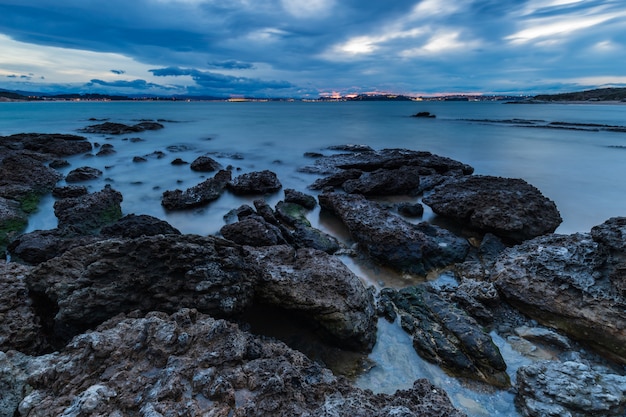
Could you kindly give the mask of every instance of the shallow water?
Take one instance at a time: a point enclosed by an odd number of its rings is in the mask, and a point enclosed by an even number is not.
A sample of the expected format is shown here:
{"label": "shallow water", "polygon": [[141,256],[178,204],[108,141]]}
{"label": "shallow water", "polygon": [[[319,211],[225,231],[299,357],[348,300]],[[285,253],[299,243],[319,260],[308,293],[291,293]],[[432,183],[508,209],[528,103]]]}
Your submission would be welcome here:
{"label": "shallow water", "polygon": [[[180,102],[56,102],[52,103],[0,103],[0,135],[27,132],[56,133],[77,133],[78,129],[98,122],[88,120],[93,118],[131,124],[143,119],[164,119],[165,129],[122,136],[86,135],[93,144],[113,144],[116,154],[108,156],[82,155],[69,158],[71,166],[60,170],[65,174],[78,166],[90,166],[103,170],[103,178],[85,183],[91,191],[98,191],[107,183],[124,195],[123,213],[148,214],[164,219],[184,233],[217,234],[230,210],[244,204],[251,204],[255,197],[241,198],[227,192],[218,200],[203,208],[181,212],[166,212],[160,204],[163,191],[194,186],[210,175],[191,171],[188,166],[172,166],[171,161],[177,157],[189,162],[206,153],[225,166],[232,165],[235,174],[265,169],[276,172],[284,186],[315,194],[306,187],[319,177],[297,171],[315,160],[303,156],[307,152],[332,153],[327,146],[343,144],[366,144],[376,149],[398,147],[428,151],[473,165],[476,174],[523,178],[556,203],[563,218],[559,233],[586,232],[611,217],[626,215],[626,148],[626,133],[526,128],[503,123],[475,122],[466,119],[494,120],[519,119],[626,125],[626,105],[508,105],[490,102],[375,102],[303,103],[272,102],[264,103]],[[381,320],[377,344],[370,357],[376,365],[356,381],[359,385],[382,393],[409,387],[416,378],[425,377],[446,390],[455,405],[473,416],[516,416],[510,392],[487,389],[476,384],[468,384],[447,375],[438,368],[421,360],[413,350],[407,335],[397,325]],[[405,276],[345,256],[341,259],[369,285],[400,287],[416,283],[416,277]],[[338,221],[317,208],[308,215],[312,224],[350,244],[350,236]],[[52,208],[55,199],[46,196],[29,222],[28,231],[55,228],[56,222]],[[493,338],[505,355],[511,376],[520,365],[527,361],[494,332]],[[409,117],[420,111],[428,111],[437,115],[436,119],[421,119]],[[272,206],[284,197],[280,192],[265,199]],[[131,162],[134,156],[146,156],[147,162]],[[434,219],[427,207],[424,218],[417,221]],[[154,155],[158,151],[165,153],[163,159]],[[137,137],[144,139],[138,143],[129,139]]]}

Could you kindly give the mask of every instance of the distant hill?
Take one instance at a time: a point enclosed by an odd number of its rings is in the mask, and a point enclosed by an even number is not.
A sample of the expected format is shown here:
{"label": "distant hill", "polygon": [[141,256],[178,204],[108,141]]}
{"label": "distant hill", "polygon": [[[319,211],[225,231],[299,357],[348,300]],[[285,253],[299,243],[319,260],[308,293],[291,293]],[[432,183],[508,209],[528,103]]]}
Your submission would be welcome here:
{"label": "distant hill", "polygon": [[533,99],[543,101],[626,101],[626,88],[601,88],[603,89],[584,90],[586,91],[567,93],[547,95],[547,94],[535,96]]}

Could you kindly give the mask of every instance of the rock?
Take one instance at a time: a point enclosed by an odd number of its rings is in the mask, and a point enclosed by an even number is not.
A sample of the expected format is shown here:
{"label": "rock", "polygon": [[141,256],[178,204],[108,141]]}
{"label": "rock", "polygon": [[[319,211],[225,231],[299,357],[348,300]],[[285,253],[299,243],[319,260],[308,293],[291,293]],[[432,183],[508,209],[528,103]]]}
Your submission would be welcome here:
{"label": "rock", "polygon": [[283,236],[297,248],[313,248],[331,254],[337,252],[341,247],[338,240],[333,236],[313,227],[306,217],[306,209],[299,204],[283,202],[278,202],[276,206],[276,215],[283,226]]}
{"label": "rock", "polygon": [[66,227],[71,227],[85,234],[93,233],[94,231],[98,231],[101,227],[114,222],[122,217],[121,204],[123,198],[121,193],[112,189],[110,185],[106,185],[101,191],[77,197],[58,200],[54,203],[54,212],[58,220],[58,226],[61,230]]}
{"label": "rock", "polygon": [[442,185],[435,188],[434,192],[423,199],[423,203],[431,207],[436,214],[449,218],[483,232],[490,232],[501,237],[519,241],[554,232],[562,220],[554,202],[543,196],[540,191],[523,180],[488,176],[465,176],[448,181]]}
{"label": "rock", "polygon": [[411,335],[416,352],[425,359],[439,365],[457,375],[485,382],[500,387],[507,387],[510,383],[504,360],[490,336],[484,332],[479,324],[462,310],[447,302],[432,289],[426,286],[413,286],[397,291],[388,288],[381,290],[381,303],[393,303],[399,315],[402,328]]}
{"label": "rock", "polygon": [[65,252],[75,247],[91,243],[100,239],[96,236],[84,236],[82,231],[69,226],[61,229],[39,230],[19,235],[8,244],[8,251],[14,259],[28,264],[35,265],[46,261],[60,255]]}
{"label": "rock", "polygon": [[483,323],[493,323],[494,317],[492,310],[500,304],[501,300],[497,290],[491,282],[478,281],[471,279],[464,279],[461,283],[455,290],[450,298],[472,316]]}
{"label": "rock", "polygon": [[268,222],[261,216],[255,214],[247,216],[235,223],[225,225],[221,228],[220,232],[223,237],[240,245],[259,246],[268,246],[282,244],[286,242],[279,227]]}
{"label": "rock", "polygon": [[395,169],[405,166],[422,167],[421,175],[468,175],[473,173],[473,167],[446,157],[435,155],[429,152],[403,149],[384,149],[379,151],[367,151],[326,156],[316,159],[314,165],[301,168],[299,171],[326,175],[338,173],[342,170],[354,169],[365,172],[372,172],[378,169]]}
{"label": "rock", "polygon": [[132,162],[136,163],[140,163],[147,162],[147,158],[139,156],[134,156],[132,160]]}
{"label": "rock", "polygon": [[322,331],[334,343],[341,347],[363,351],[370,351],[376,341],[376,316],[373,297],[358,277],[351,272],[339,259],[317,250],[308,248],[296,250],[288,246],[283,245],[249,250],[252,262],[259,265],[263,272],[260,284],[256,290],[256,297],[263,303],[279,307],[304,318]]}
{"label": "rock", "polygon": [[327,193],[319,195],[319,201],[322,208],[329,210],[337,215],[349,230],[352,237],[373,259],[382,264],[403,272],[424,275],[435,268],[445,267],[464,259],[469,249],[467,241],[456,236],[444,229],[423,222],[417,225],[411,224],[383,209],[378,205],[367,200],[363,196],[334,193]]}
{"label": "rock", "polygon": [[182,210],[204,205],[219,198],[227,186],[231,179],[231,172],[226,170],[220,170],[214,177],[206,180],[199,184],[184,191],[178,189],[171,191],[164,191],[162,198],[162,205],[168,210]]}
{"label": "rock", "polygon": [[51,327],[47,331],[62,342],[120,313],[138,309],[146,312],[154,310],[173,312],[182,307],[193,306],[206,313],[228,316],[240,312],[252,302],[254,285],[259,276],[258,268],[245,262],[243,250],[239,246],[217,238],[169,234],[126,239],[121,238],[104,240],[70,250],[35,267],[25,278],[29,289],[48,310],[53,312]]}
{"label": "rock", "polygon": [[230,183],[228,188],[235,194],[241,195],[250,194],[270,194],[279,190],[282,186],[275,173],[265,169],[264,171],[252,172],[238,176]]}
{"label": "rock", "polygon": [[541,361],[519,368],[517,372],[517,392],[515,403],[523,416],[539,417],[548,416],[567,416],[576,417],[599,416],[623,416],[626,412],[626,377],[600,369],[594,369],[585,364],[572,361],[561,362],[555,361]]}
{"label": "rock", "polygon": [[[6,246],[16,233],[20,232],[27,226],[28,222],[26,214],[21,210],[20,205],[17,201],[6,199],[0,196],[0,254],[4,254]],[[4,258],[4,256],[0,256],[0,258]]]}
{"label": "rock", "polygon": [[424,211],[424,207],[419,203],[400,203],[396,206],[399,213],[404,216],[412,218],[417,218],[423,216]]}
{"label": "rock", "polygon": [[366,195],[417,195],[421,191],[419,187],[420,183],[420,167],[410,166],[403,166],[396,169],[379,169],[370,173],[365,173],[357,179],[348,180],[343,183],[343,189],[348,193],[356,193]]}
{"label": "rock", "polygon": [[88,194],[88,190],[86,186],[71,185],[66,186],[58,187],[53,188],[52,193],[53,197],[58,198],[74,198],[82,196]]}
{"label": "rock", "polygon": [[70,166],[70,164],[67,160],[61,159],[54,159],[56,160],[52,160],[48,165],[50,168],[57,169],[66,167]]}
{"label": "rock", "polygon": [[166,222],[155,217],[147,215],[140,215],[130,214],[123,217],[116,222],[102,228],[100,234],[105,237],[112,237],[135,238],[142,236],[150,236],[164,234],[173,234],[180,235],[181,232]]}
{"label": "rock", "polygon": [[423,112],[419,112],[413,115],[412,117],[421,118],[434,118],[437,116],[426,111],[421,111]]}
{"label": "rock", "polygon": [[[236,325],[200,314],[194,310],[184,309],[169,316],[163,313],[151,313],[143,317],[117,317],[105,323],[95,331],[78,336],[59,354],[30,362],[29,390],[19,391],[19,415],[96,415],[119,416],[133,415],[156,416],[192,415],[197,416],[361,416],[384,417],[406,415],[463,417],[463,413],[454,409],[444,391],[421,379],[416,381],[411,389],[398,391],[394,395],[376,394],[356,388],[282,343],[254,336],[240,330]],[[18,358],[6,356],[7,370],[26,368],[11,363]],[[7,416],[17,415],[14,410],[9,409]]]}
{"label": "rock", "polygon": [[[491,278],[502,295],[519,310],[545,325],[562,331],[619,363],[626,364],[626,301],[613,276],[616,257],[611,254],[611,246],[606,243],[609,236],[619,236],[620,228],[617,222],[609,221],[595,231],[600,241],[595,241],[590,234],[556,235],[542,236],[505,250],[494,265]],[[600,230],[605,239],[599,237]]]}
{"label": "rock", "polygon": [[44,165],[44,158],[30,155],[14,153],[4,157],[0,162],[0,186],[15,185],[26,187],[35,194],[41,195],[49,192],[62,177],[60,173],[53,169]]}
{"label": "rock", "polygon": [[315,197],[306,194],[293,189],[285,189],[284,192],[285,195],[284,200],[287,203],[294,203],[299,205],[305,208],[310,210],[314,209],[317,204]]}
{"label": "rock", "polygon": [[210,172],[219,170],[222,166],[218,162],[211,158],[207,156],[200,156],[193,161],[190,166],[191,170],[202,172]]}
{"label": "rock", "polygon": [[342,145],[337,145],[329,146],[328,149],[331,150],[354,152],[373,151],[373,150],[370,146],[361,144],[346,144]]}
{"label": "rock", "polygon": [[97,153],[96,156],[106,156],[111,155],[116,153],[115,149],[114,149],[113,145],[109,144],[104,144]]}
{"label": "rock", "polygon": [[37,152],[55,157],[61,157],[90,152],[92,150],[92,146],[85,137],[68,134],[53,134],[31,133],[21,133],[1,138],[3,143],[12,145],[14,149],[20,149]]}
{"label": "rock", "polygon": [[85,166],[86,167],[80,167],[73,170],[68,173],[66,177],[66,182],[70,183],[75,182],[79,182],[91,180],[98,178],[104,174],[99,169]]}
{"label": "rock", "polygon": [[174,165],[186,165],[189,163],[179,158],[175,158],[177,159],[172,160],[171,164]]}
{"label": "rock", "polygon": [[132,125],[128,125],[120,123],[106,122],[88,126],[80,130],[82,132],[87,133],[120,135],[130,133],[140,132],[148,130],[156,130],[161,129],[165,126],[159,123],[150,121],[145,121]]}
{"label": "rock", "polygon": [[591,235],[594,241],[599,243],[606,253],[606,266],[605,264],[606,273],[614,289],[616,289],[623,299],[626,299],[626,217],[618,217],[609,219],[601,225],[596,226],[591,229]]}
{"label": "rock", "polygon": [[349,169],[345,170],[342,170],[338,172],[317,180],[308,188],[315,190],[322,190],[328,187],[341,187],[346,181],[358,179],[364,173],[360,170],[356,169]]}
{"label": "rock", "polygon": [[29,354],[37,354],[42,352],[46,345],[39,319],[35,313],[24,279],[24,275],[30,267],[11,262],[0,264],[0,351],[17,350]]}

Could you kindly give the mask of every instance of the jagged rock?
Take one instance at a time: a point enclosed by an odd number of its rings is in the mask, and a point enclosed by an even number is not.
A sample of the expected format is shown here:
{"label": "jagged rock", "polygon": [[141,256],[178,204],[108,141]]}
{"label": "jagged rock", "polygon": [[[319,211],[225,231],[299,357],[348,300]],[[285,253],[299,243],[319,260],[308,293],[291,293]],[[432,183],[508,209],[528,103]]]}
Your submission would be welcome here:
{"label": "jagged rock", "polygon": [[606,266],[605,264],[606,273],[613,287],[616,289],[623,299],[626,299],[626,217],[618,217],[609,219],[601,225],[596,226],[591,229],[591,235],[594,240],[599,243],[606,253]]}
{"label": "jagged rock", "polygon": [[123,198],[121,193],[112,189],[110,185],[106,185],[101,191],[73,198],[66,198],[58,200],[54,203],[54,212],[58,220],[58,228],[62,229],[67,227],[71,227],[85,234],[89,234],[99,230],[101,227],[114,222],[122,217],[121,204]]}
{"label": "jagged rock", "polygon": [[67,160],[61,159],[57,159],[53,160],[47,165],[51,168],[57,169],[66,167],[70,166],[70,164]]}
{"label": "jagged rock", "polygon": [[[426,286],[413,286],[396,291],[388,288],[382,290],[380,296],[380,304],[393,303],[399,315],[402,328],[411,335],[416,352],[426,360],[440,365],[444,368],[458,375],[486,382],[499,387],[507,387],[510,383],[505,362],[490,336],[484,332],[479,324],[462,310],[447,302],[432,289]],[[386,311],[393,311],[388,307],[382,307]]]}
{"label": "jagged rock", "polygon": [[279,190],[282,186],[275,173],[268,170],[264,170],[262,171],[252,172],[238,176],[229,185],[229,189],[235,194],[241,195],[250,194],[270,194]]}
{"label": "jagged rock", "polygon": [[0,186],[14,185],[14,184],[29,188],[33,192],[40,195],[50,191],[54,186],[62,177],[60,173],[53,169],[44,165],[44,158],[23,154],[11,154],[0,159]]}
{"label": "jagged rock", "polygon": [[134,238],[142,236],[149,236],[163,234],[173,234],[180,235],[181,232],[166,222],[155,217],[147,215],[140,215],[130,214],[123,217],[116,222],[102,228],[100,234],[105,237],[113,237]]}
{"label": "jagged rock", "polygon": [[302,316],[331,336],[334,343],[347,348],[368,351],[373,347],[376,337],[376,317],[372,293],[366,289],[361,280],[348,269],[339,259],[317,250],[308,248],[296,250],[287,245],[250,249],[253,262],[259,265],[263,271],[261,283],[256,290],[256,297],[265,303],[276,306]]}
{"label": "jagged rock", "polygon": [[[22,231],[27,226],[28,222],[26,214],[21,210],[20,205],[17,201],[0,197],[0,254],[3,254],[7,245],[13,236],[13,235]],[[0,258],[4,258],[4,256],[0,256]]]}
{"label": "jagged rock", "polygon": [[[10,355],[0,356],[0,365],[6,373],[29,374],[29,389],[20,389],[19,378],[9,376],[11,398],[21,398],[17,409],[20,415],[64,415],[153,416],[188,415],[221,416],[362,416],[381,417],[417,415],[427,417],[441,416],[460,417],[465,415],[454,409],[444,391],[421,379],[416,381],[411,389],[397,391],[394,395],[376,394],[356,388],[282,343],[253,336],[240,330],[236,325],[200,314],[193,310],[183,309],[170,316],[163,313],[151,313],[144,317],[117,317],[105,323],[95,331],[78,336],[59,354],[29,361]],[[8,409],[6,417],[17,415],[16,409]]]}
{"label": "jagged rock", "polygon": [[65,179],[67,183],[87,181],[95,179],[100,177],[103,173],[99,169],[85,166],[86,167],[80,167],[73,170],[68,173]]}
{"label": "jagged rock", "polygon": [[407,217],[415,218],[423,216],[424,211],[424,207],[419,203],[400,203],[396,206],[399,213]]}
{"label": "jagged rock", "polygon": [[52,332],[55,337],[63,341],[120,313],[138,309],[145,311],[157,310],[172,312],[182,307],[193,306],[204,312],[224,316],[240,312],[252,301],[254,284],[259,275],[257,268],[244,261],[242,247],[220,239],[190,235],[171,235],[144,236],[134,239],[109,239],[72,249],[35,267],[25,278],[30,290],[54,313]]}
{"label": "jagged rock", "polygon": [[365,199],[363,196],[334,193],[326,193],[319,196],[320,205],[336,214],[348,228],[353,239],[376,261],[400,271],[424,275],[429,271],[435,268],[444,267],[463,260],[469,249],[467,241],[456,236],[444,229],[425,223],[414,225],[383,209],[378,205]]}
{"label": "jagged rock", "polygon": [[316,190],[322,190],[328,187],[341,187],[346,181],[358,179],[364,173],[360,170],[356,169],[349,169],[345,170],[342,170],[323,178],[316,180],[309,188]]}
{"label": "jagged rock", "polygon": [[140,132],[148,130],[158,130],[164,128],[162,124],[150,121],[145,121],[132,125],[128,125],[120,123],[106,122],[88,126],[79,131],[86,133],[105,134],[119,135],[130,133]]}
{"label": "jagged rock", "polygon": [[620,280],[614,273],[620,269],[618,260],[614,251],[621,243],[609,237],[621,235],[621,222],[609,221],[596,229],[594,240],[590,234],[584,233],[542,236],[505,250],[494,265],[491,277],[501,294],[519,310],[545,325],[560,330],[586,344],[619,363],[626,364],[626,300],[619,286]]}
{"label": "jagged rock", "polygon": [[315,197],[306,194],[293,189],[285,189],[284,192],[285,196],[284,201],[287,203],[294,203],[299,205],[307,209],[312,210],[317,204]]}
{"label": "jagged rock", "polygon": [[331,254],[337,252],[341,246],[336,238],[318,229],[313,227],[306,217],[305,208],[298,204],[280,201],[276,206],[276,215],[284,226],[284,235],[287,234],[286,239],[292,243],[297,248],[302,248],[304,247],[316,249]]}
{"label": "jagged rock", "polygon": [[328,149],[331,150],[354,152],[373,151],[373,150],[370,146],[362,144],[346,144],[342,145],[337,145],[329,146]]}
{"label": "jagged rock", "polygon": [[82,230],[70,226],[61,229],[57,228],[49,230],[39,230],[19,235],[9,243],[8,250],[12,257],[25,263],[35,265],[60,255],[65,252],[75,247],[91,243],[99,239],[99,237],[94,235],[84,236]]}
{"label": "jagged rock", "polygon": [[[35,313],[24,279],[25,274],[30,267],[14,263],[1,263],[0,268],[0,351],[17,350],[30,354],[38,354],[45,348],[45,341],[39,319]],[[0,383],[0,392],[4,391]]]}
{"label": "jagged rock", "polygon": [[218,162],[211,158],[207,156],[200,156],[193,161],[190,166],[191,170],[202,172],[210,172],[219,170],[222,166]]}
{"label": "jagged rock", "polygon": [[516,179],[488,176],[466,176],[450,180],[435,188],[434,192],[423,199],[423,203],[431,207],[436,214],[450,218],[484,232],[490,232],[496,235],[516,241],[521,241],[545,234],[554,232],[562,220],[554,202],[543,196],[539,190],[521,179]]}
{"label": "jagged rock", "polygon": [[109,144],[103,144],[100,148],[100,149],[96,154],[96,156],[106,156],[111,155],[116,153],[116,152],[113,145]]}
{"label": "jagged rock", "polygon": [[162,205],[169,210],[182,210],[204,205],[219,198],[225,189],[231,178],[231,172],[226,170],[220,170],[214,177],[206,180],[199,184],[184,191],[178,189],[171,191],[164,191],[162,198]]}
{"label": "jagged rock", "polygon": [[523,416],[528,417],[559,416],[579,417],[596,416],[624,416],[626,412],[626,377],[610,373],[606,370],[592,368],[588,365],[572,361],[561,362],[555,361],[542,361],[517,369],[517,386],[516,405]]}
{"label": "jagged rock", "polygon": [[396,169],[379,169],[375,171],[363,173],[359,178],[345,181],[342,185],[344,190],[348,193],[356,193],[370,196],[379,195],[417,195],[420,191],[420,177],[421,167],[411,166],[403,166]]}

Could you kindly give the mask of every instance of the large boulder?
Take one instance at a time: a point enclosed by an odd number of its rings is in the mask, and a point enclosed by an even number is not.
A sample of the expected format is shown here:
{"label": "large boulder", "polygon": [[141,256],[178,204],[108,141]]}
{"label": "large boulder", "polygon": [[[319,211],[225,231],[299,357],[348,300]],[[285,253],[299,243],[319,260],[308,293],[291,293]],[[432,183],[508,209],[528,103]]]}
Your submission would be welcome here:
{"label": "large boulder", "polygon": [[598,367],[594,368],[583,363],[572,361],[559,362],[555,361],[541,361],[518,369],[517,376],[517,393],[515,401],[516,405],[523,416],[528,417],[559,416],[579,417],[598,416],[610,417],[615,416],[624,416],[626,412],[626,376],[611,373]]}
{"label": "large boulder", "polygon": [[221,228],[220,232],[223,237],[240,245],[259,246],[266,246],[277,245],[287,243],[279,227],[266,221],[263,217],[255,214],[245,217],[237,222],[228,224]]}
{"label": "large boulder", "polygon": [[183,210],[205,205],[219,198],[222,194],[231,179],[232,173],[227,170],[220,170],[214,177],[210,178],[195,186],[191,187],[184,191],[178,189],[165,191],[162,196],[162,205],[168,210]]}
{"label": "large boulder", "polygon": [[595,229],[594,236],[587,233],[579,233],[571,235],[553,235],[538,237],[504,251],[495,263],[491,276],[501,294],[522,312],[544,324],[560,330],[592,347],[619,363],[626,364],[626,299],[623,293],[624,274],[619,272],[624,270],[624,264],[620,261],[617,248],[624,243],[612,238],[622,234],[624,219],[620,221],[610,221]]}
{"label": "large boulder", "polygon": [[465,176],[450,180],[435,188],[432,194],[424,197],[423,203],[431,207],[436,214],[449,218],[483,232],[490,232],[496,235],[516,241],[521,241],[545,234],[554,232],[562,220],[554,202],[543,196],[539,190],[521,179],[516,179],[488,176]]}
{"label": "large boulder", "polygon": [[166,235],[145,236],[134,239],[108,239],[72,249],[35,267],[25,278],[29,289],[54,316],[50,318],[52,325],[48,331],[63,341],[120,313],[138,309],[144,311],[158,310],[172,312],[182,307],[193,306],[204,312],[225,316],[240,312],[252,301],[254,284],[260,274],[255,267],[244,261],[244,253],[241,247],[217,238],[170,234]]}
{"label": "large boulder", "polygon": [[204,172],[210,172],[220,170],[221,166],[218,162],[211,158],[207,156],[200,156],[191,163],[190,168],[195,171]]}
{"label": "large boulder", "polygon": [[376,317],[373,296],[360,279],[355,275],[337,258],[315,249],[305,248],[297,250],[285,245],[250,250],[250,256],[253,264],[258,264],[262,270],[261,280],[255,291],[257,299],[264,303],[285,309],[304,318],[330,336],[333,342],[345,348],[367,351],[371,350],[376,340]]}
{"label": "large boulder", "polygon": [[37,194],[43,194],[50,191],[63,176],[55,170],[44,165],[45,158],[21,153],[14,153],[5,157],[0,160],[0,186],[4,186],[16,184],[27,187]]}
{"label": "large boulder", "polygon": [[416,195],[420,193],[420,172],[422,172],[422,168],[414,166],[403,166],[396,169],[379,169],[375,171],[363,173],[359,178],[347,180],[342,185],[343,189],[349,193],[356,193],[366,195],[403,195],[401,194]]}
{"label": "large boulder", "polygon": [[376,203],[369,201],[361,195],[351,195],[336,193],[325,193],[318,196],[321,207],[329,210],[337,215],[348,228],[353,239],[376,261],[400,271],[423,275],[436,268],[445,267],[464,259],[469,249],[469,245],[466,240],[458,237],[445,229],[423,222],[416,225],[406,221],[384,209]]}
{"label": "large boulder", "polygon": [[[164,416],[182,415],[227,416],[360,416],[383,417],[417,415],[426,417],[437,416],[461,417],[465,414],[454,409],[444,391],[421,379],[416,381],[411,389],[399,391],[392,395],[378,394],[356,388],[283,343],[254,336],[239,329],[236,325],[200,314],[196,310],[183,309],[173,314],[150,313],[144,317],[120,316],[105,323],[95,331],[78,336],[59,354],[29,361],[12,355],[0,355],[0,370],[6,370],[10,384],[7,396],[22,400],[8,402],[17,409],[8,409],[5,415],[53,415]],[[22,379],[13,377],[12,371],[18,375],[30,372],[27,390]]]}
{"label": "large boulder", "polygon": [[454,374],[488,383],[500,387],[507,387],[510,383],[506,370],[507,366],[498,349],[490,337],[475,320],[453,304],[447,301],[428,286],[420,285],[397,290],[386,288],[380,294],[381,309],[391,314],[390,319],[394,319],[395,314],[399,314],[401,327],[411,335],[416,352],[425,359],[441,366]]}

